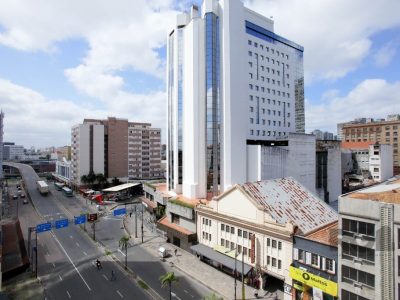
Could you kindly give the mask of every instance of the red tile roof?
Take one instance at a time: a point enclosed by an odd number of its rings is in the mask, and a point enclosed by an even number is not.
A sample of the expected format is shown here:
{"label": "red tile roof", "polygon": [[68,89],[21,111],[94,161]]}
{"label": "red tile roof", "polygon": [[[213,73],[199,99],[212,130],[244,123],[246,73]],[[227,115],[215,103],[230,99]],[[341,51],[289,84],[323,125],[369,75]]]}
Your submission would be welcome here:
{"label": "red tile roof", "polygon": [[196,233],[191,231],[190,231],[176,224],[172,223],[168,221],[167,217],[164,217],[158,221],[158,223],[164,226],[179,232],[186,235],[191,235]]}
{"label": "red tile roof", "polygon": [[336,221],[307,235],[305,237],[310,240],[316,241],[316,242],[336,247],[338,246],[338,222]]}

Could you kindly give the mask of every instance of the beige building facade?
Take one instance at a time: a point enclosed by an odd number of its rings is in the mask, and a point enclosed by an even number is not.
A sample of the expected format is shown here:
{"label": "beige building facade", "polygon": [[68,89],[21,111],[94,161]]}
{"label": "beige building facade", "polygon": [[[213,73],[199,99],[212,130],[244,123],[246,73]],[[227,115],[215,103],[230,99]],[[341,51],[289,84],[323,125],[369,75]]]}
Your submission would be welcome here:
{"label": "beige building facade", "polygon": [[292,178],[284,178],[237,185],[211,201],[206,205],[198,205],[196,209],[197,217],[197,232],[199,244],[191,247],[199,256],[208,260],[221,254],[232,257],[237,254],[238,263],[237,272],[241,274],[241,265],[242,255],[245,266],[244,271],[252,269],[251,273],[243,274],[259,281],[259,288],[267,288],[269,275],[281,281],[284,292],[284,299],[292,299],[292,281],[289,272],[292,261],[293,245],[292,234],[308,234],[337,220],[337,214],[326,204]]}
{"label": "beige building facade", "polygon": [[341,124],[341,133],[343,142],[378,142],[382,144],[388,144],[392,145],[393,149],[393,168],[394,174],[400,174],[400,158],[399,151],[400,145],[399,140],[400,120],[393,119],[390,121],[382,121],[376,122],[374,121],[366,123],[355,123],[357,124],[347,123]]}
{"label": "beige building facade", "polygon": [[[72,158],[71,156],[73,170],[72,177],[74,183],[80,186],[80,176],[87,175],[91,171],[97,174],[102,172],[107,178],[111,179],[115,177],[124,180],[158,179],[163,177],[163,173],[161,169],[161,129],[156,128],[152,128],[150,123],[140,123],[130,122],[126,119],[120,119],[112,117],[103,120],[99,119],[84,119],[83,124],[76,125],[72,129]],[[94,162],[90,153],[95,153],[96,161],[96,166],[98,161],[102,161],[103,168],[92,168],[90,167]],[[86,165],[88,166],[81,170],[79,168]]]}

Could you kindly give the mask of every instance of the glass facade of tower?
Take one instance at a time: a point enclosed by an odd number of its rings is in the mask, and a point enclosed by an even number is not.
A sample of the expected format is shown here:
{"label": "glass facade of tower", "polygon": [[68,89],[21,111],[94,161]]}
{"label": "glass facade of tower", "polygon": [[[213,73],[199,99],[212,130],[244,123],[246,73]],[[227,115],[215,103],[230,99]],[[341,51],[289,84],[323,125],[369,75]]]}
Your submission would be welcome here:
{"label": "glass facade of tower", "polygon": [[220,104],[219,83],[220,73],[219,66],[220,62],[219,25],[219,18],[213,13],[206,13],[205,18],[206,24],[205,28],[206,48],[206,127],[206,134],[207,156],[206,160],[207,182],[207,191],[211,192],[214,195],[218,195],[220,179]]}
{"label": "glass facade of tower", "polygon": [[182,133],[183,119],[182,113],[183,107],[183,49],[183,27],[178,30],[178,87],[178,113],[177,117],[178,127],[178,184],[182,184],[183,172],[183,163],[182,158],[183,154],[182,150],[183,146],[183,131]]}
{"label": "glass facade of tower", "polygon": [[173,123],[173,117],[174,113],[173,104],[174,77],[174,32],[172,32],[169,37],[168,44],[168,65],[169,69],[168,76],[168,134],[167,138],[168,146],[168,162],[167,166],[168,168],[167,172],[168,176],[168,186],[169,190],[172,190],[174,185],[173,183],[174,177],[174,156],[173,145],[172,143],[174,138],[173,137],[174,128]]}

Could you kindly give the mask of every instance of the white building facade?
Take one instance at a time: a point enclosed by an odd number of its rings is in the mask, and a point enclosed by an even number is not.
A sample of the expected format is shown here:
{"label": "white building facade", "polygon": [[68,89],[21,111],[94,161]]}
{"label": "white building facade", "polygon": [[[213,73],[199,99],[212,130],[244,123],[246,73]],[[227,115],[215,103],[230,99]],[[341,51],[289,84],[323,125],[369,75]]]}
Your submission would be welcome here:
{"label": "white building facade", "polygon": [[393,146],[388,144],[375,144],[369,146],[369,170],[372,177],[374,181],[378,182],[382,182],[392,177],[393,177]]}
{"label": "white building facade", "polygon": [[[337,220],[337,214],[326,204],[308,191],[292,178],[279,179],[248,183],[236,185],[211,201],[208,205],[200,205],[196,208],[197,218],[197,231],[199,244],[191,247],[197,254],[218,262],[218,257],[221,253],[232,257],[232,251],[239,254],[237,258],[240,262],[243,255],[245,266],[244,273],[251,268],[261,270],[260,276],[262,284],[261,288],[268,288],[268,278],[262,275],[271,276],[281,281],[284,292],[284,299],[292,299],[292,280],[289,273],[290,266],[292,262],[293,244],[293,235],[295,231],[303,236]],[[237,271],[241,274],[241,265],[239,261]]]}
{"label": "white building facade", "polygon": [[71,182],[71,174],[72,176],[71,169],[71,161],[68,161],[64,156],[62,160],[57,160],[56,163],[56,168],[55,172],[56,178],[60,180],[69,185]]}
{"label": "white building facade", "polygon": [[205,198],[208,194],[217,195],[237,183],[248,181],[246,159],[248,142],[255,144],[287,136],[289,132],[304,132],[304,102],[303,51],[302,47],[275,34],[272,20],[262,16],[244,7],[240,0],[228,1],[204,0],[201,10],[194,5],[190,12],[178,15],[174,27],[169,33],[167,47],[167,95],[168,99],[167,170],[168,189],[189,198]]}
{"label": "white building facade", "polygon": [[73,184],[77,185],[81,185],[81,176],[87,175],[91,172],[97,174],[101,173],[104,174],[104,165],[105,160],[104,153],[104,125],[96,122],[86,122],[88,123],[79,124],[72,127],[71,134],[71,174],[70,174]]}

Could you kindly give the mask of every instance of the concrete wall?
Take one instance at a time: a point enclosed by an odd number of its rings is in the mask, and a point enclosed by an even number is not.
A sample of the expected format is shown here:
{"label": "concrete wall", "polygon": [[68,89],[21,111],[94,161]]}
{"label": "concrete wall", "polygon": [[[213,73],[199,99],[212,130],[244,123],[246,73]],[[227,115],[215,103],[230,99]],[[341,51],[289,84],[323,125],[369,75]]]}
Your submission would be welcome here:
{"label": "concrete wall", "polygon": [[117,177],[118,178],[128,177],[128,120],[122,120],[114,118],[107,118],[108,136],[108,177],[111,178]]}
{"label": "concrete wall", "polygon": [[105,164],[104,157],[104,125],[93,125],[93,171],[96,175],[100,173],[104,174],[104,168]]}

